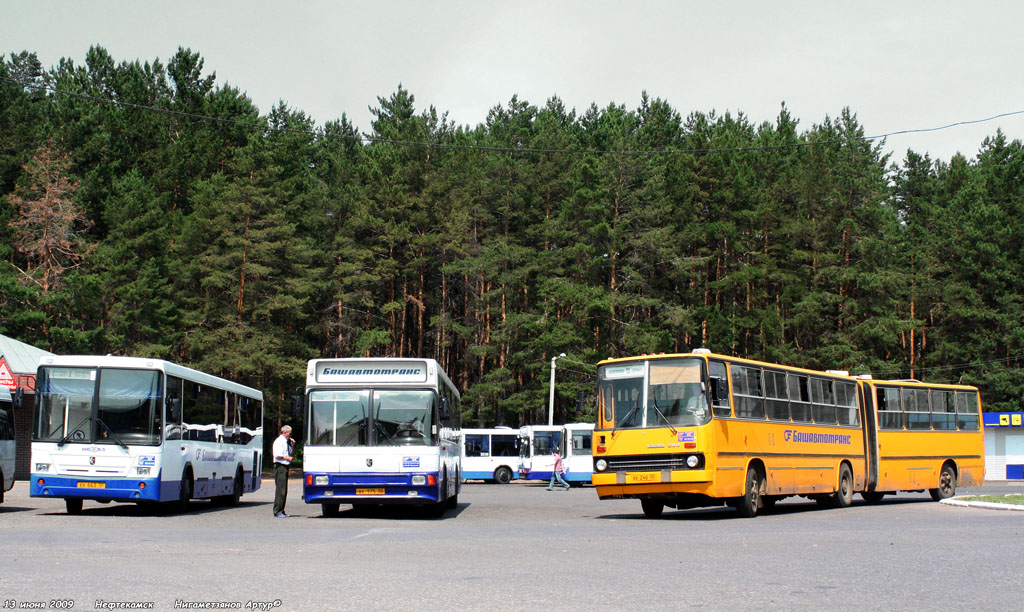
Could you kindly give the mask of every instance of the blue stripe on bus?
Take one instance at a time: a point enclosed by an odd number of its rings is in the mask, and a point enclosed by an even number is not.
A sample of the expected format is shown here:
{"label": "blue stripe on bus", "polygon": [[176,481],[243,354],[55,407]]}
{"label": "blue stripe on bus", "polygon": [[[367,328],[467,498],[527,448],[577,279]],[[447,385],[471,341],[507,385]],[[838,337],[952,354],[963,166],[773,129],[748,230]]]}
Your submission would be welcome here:
{"label": "blue stripe on bus", "polygon": [[[441,478],[437,472],[398,473],[325,473],[305,472],[303,482],[303,498],[306,503],[318,504],[335,502],[342,503],[351,503],[355,501],[364,501],[368,503],[387,503],[396,501],[429,503],[438,501]],[[436,485],[412,485],[412,476],[430,476],[434,476]],[[329,476],[329,485],[306,485],[306,477],[315,476]],[[362,495],[357,493],[357,489],[380,489],[384,489],[384,494]]]}
{"label": "blue stripe on bus", "polygon": [[494,478],[493,471],[467,471],[463,473],[463,478],[468,479],[490,479]]}
{"label": "blue stripe on bus", "polygon": [[[161,483],[159,477],[134,479],[122,478],[87,478],[32,474],[30,492],[30,497],[42,497],[121,500],[126,501],[144,500],[159,501],[166,490],[166,483]],[[87,487],[78,487],[79,482],[102,483],[103,488]],[[174,499],[178,498],[177,483],[174,483]],[[39,485],[40,480],[44,483]]]}

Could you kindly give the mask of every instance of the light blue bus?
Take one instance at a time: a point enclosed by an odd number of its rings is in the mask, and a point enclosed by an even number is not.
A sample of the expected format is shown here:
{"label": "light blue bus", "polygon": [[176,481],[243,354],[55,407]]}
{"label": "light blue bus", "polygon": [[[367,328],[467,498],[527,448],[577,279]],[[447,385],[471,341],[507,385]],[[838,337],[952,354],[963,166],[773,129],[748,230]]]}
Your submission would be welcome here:
{"label": "light blue bus", "polygon": [[107,356],[48,356],[40,359],[36,382],[36,405],[32,430],[30,496],[35,497],[64,498],[68,514],[81,514],[85,500],[102,502],[173,502],[183,511],[192,499],[215,499],[227,505],[236,505],[243,494],[260,489],[263,445],[263,396],[260,391],[160,359]]}
{"label": "light blue bus", "polygon": [[312,359],[308,365],[305,397],[306,423],[305,445],[303,449],[304,501],[310,504],[321,504],[324,517],[336,516],[342,503],[363,510],[380,505],[403,504],[423,505],[437,517],[456,506],[462,478],[460,394],[438,363],[430,359],[388,358]]}
{"label": "light blue bus", "polygon": [[519,448],[518,431],[508,427],[499,427],[495,428],[468,428],[462,430],[464,437],[462,463],[464,480],[472,479],[492,481],[501,484],[506,484],[516,477],[519,458]]}

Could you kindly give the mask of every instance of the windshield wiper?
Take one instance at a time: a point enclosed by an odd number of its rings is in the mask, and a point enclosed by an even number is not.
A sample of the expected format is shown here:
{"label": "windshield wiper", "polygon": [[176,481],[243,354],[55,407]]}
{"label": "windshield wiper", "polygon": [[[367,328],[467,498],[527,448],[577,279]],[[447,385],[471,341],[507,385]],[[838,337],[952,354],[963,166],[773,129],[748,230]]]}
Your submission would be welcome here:
{"label": "windshield wiper", "polygon": [[638,394],[636,404],[631,409],[623,418],[618,424],[617,427],[622,427],[629,418],[639,409],[640,405],[640,400],[641,396]]}
{"label": "windshield wiper", "polygon": [[382,439],[386,441],[390,445],[397,446],[398,444],[392,440],[386,430],[376,418],[375,418],[374,422],[376,431],[382,435]]}
{"label": "windshield wiper", "polygon": [[57,447],[59,448],[69,441],[72,435],[79,430],[79,427],[84,424],[91,420],[91,416],[87,417],[80,422],[75,427],[70,429],[68,433],[58,442]]}
{"label": "windshield wiper", "polygon": [[665,415],[662,412],[658,406],[657,402],[655,399],[652,403],[653,407],[657,413],[665,422],[668,427],[675,435],[679,432],[675,429]]}
{"label": "windshield wiper", "polygon": [[95,421],[99,424],[108,432],[112,439],[125,449],[128,450],[128,446],[117,436],[113,430],[98,417],[96,417]]}
{"label": "windshield wiper", "polygon": [[[353,432],[344,440],[337,446],[346,446],[353,437],[357,436],[359,432],[359,428],[358,428]],[[365,419],[365,415],[356,415],[349,420],[341,426],[342,428],[355,422],[361,419]]]}

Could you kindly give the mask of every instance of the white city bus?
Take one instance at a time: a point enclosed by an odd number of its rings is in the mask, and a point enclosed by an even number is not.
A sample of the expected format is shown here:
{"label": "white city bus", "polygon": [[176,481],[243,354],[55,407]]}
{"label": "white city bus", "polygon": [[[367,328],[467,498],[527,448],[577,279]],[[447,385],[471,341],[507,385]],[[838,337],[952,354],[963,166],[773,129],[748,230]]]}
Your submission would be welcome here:
{"label": "white city bus", "polygon": [[519,450],[518,445],[518,432],[508,426],[488,429],[462,429],[464,438],[463,447],[462,466],[464,479],[479,479],[492,481],[502,484],[507,484],[514,478],[518,469]]}
{"label": "white city bus", "polygon": [[571,483],[582,484],[591,482],[593,473],[592,441],[595,425],[591,423],[574,423],[565,425],[565,432],[564,439],[566,443],[563,462],[566,471],[564,478]]}
{"label": "white city bus", "polygon": [[557,448],[563,459],[564,478],[567,482],[581,484],[591,482],[593,470],[591,444],[594,425],[587,423],[576,423],[572,424],[548,426],[540,425],[524,426],[520,428],[520,458],[518,471],[520,479],[550,481],[554,465],[553,450]]}
{"label": "white city bus", "polygon": [[438,363],[430,359],[381,358],[363,359],[312,359],[308,365],[305,403],[307,418],[306,442],[303,450],[304,500],[311,504],[321,504],[324,516],[336,516],[341,503],[351,504],[358,509],[384,504],[425,504],[437,517],[456,505],[461,482],[460,394]]}
{"label": "white city bus", "polygon": [[4,501],[5,492],[13,488],[15,467],[16,448],[13,410],[14,406],[12,394],[7,387],[0,386],[0,504]]}
{"label": "white city bus", "polygon": [[84,500],[132,502],[174,502],[183,511],[192,498],[213,498],[227,505],[236,505],[242,494],[259,489],[263,443],[263,394],[257,390],[160,359],[105,356],[49,356],[41,358],[36,381],[36,403],[31,451],[31,496],[64,498],[69,515],[81,513]]}

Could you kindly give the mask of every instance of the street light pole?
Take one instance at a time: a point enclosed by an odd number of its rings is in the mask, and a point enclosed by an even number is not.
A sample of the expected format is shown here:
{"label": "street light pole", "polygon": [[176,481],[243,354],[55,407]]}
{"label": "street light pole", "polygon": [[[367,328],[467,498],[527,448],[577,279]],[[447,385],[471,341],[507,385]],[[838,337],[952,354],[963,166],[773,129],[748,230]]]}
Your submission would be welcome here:
{"label": "street light pole", "polygon": [[557,359],[566,357],[566,353],[562,353],[551,358],[551,364],[550,386],[549,399],[549,418],[548,425],[553,426],[554,401],[555,389],[555,364]]}

